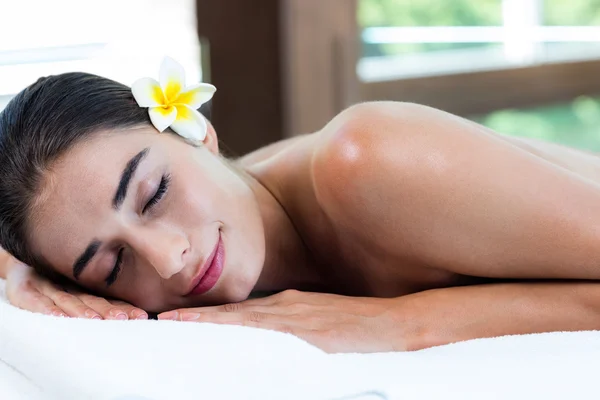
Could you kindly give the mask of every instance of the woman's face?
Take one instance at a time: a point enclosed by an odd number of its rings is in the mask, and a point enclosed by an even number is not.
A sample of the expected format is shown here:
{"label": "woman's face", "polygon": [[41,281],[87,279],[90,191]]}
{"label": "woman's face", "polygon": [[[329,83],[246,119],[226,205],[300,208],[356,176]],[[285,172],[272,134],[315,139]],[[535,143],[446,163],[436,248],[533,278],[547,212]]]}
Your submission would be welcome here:
{"label": "woman's face", "polygon": [[45,175],[39,197],[33,207],[31,222],[31,238],[34,251],[61,274],[98,294],[118,298],[150,311],[158,312],[175,308],[240,301],[246,299],[258,281],[265,257],[265,247],[262,221],[254,195],[248,185],[219,159],[216,135],[211,127],[204,145],[197,149],[172,134],[160,134],[150,127],[93,135],[89,141],[78,144],[52,166]]}

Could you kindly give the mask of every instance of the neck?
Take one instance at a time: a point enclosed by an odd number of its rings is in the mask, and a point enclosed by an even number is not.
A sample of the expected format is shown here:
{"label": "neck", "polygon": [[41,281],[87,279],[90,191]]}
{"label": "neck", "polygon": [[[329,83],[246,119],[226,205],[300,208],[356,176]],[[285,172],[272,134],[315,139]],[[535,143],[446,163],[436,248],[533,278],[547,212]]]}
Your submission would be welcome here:
{"label": "neck", "polygon": [[246,169],[248,183],[256,197],[263,222],[265,235],[265,262],[258,282],[254,290],[258,292],[271,292],[289,289],[305,290],[309,291],[316,290],[322,286],[322,278],[309,250],[295,226],[291,217],[285,207],[284,198],[276,187],[268,185],[265,179],[261,178],[257,170]]}

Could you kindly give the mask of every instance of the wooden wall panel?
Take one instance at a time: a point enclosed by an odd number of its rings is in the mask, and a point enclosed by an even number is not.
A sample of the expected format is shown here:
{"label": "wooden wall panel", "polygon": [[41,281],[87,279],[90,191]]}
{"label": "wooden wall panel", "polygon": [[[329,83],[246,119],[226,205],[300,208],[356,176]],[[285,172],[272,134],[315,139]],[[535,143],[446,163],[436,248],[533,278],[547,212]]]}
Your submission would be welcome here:
{"label": "wooden wall panel", "polygon": [[222,142],[236,154],[244,154],[261,146],[282,138],[319,129],[340,111],[358,99],[358,84],[356,74],[358,39],[356,19],[356,0],[197,0],[198,33],[201,41],[209,43],[209,59],[208,64],[210,80],[218,89],[212,108],[213,122]]}
{"label": "wooden wall panel", "polygon": [[282,8],[282,26],[284,74],[284,124],[286,136],[309,132],[319,129],[340,111],[358,99],[356,68],[358,53],[358,37],[356,17],[356,0],[284,0]]}
{"label": "wooden wall panel", "polygon": [[212,121],[226,150],[230,149],[235,155],[241,155],[281,138],[283,129],[283,108],[281,98],[282,82],[280,61],[281,57],[280,26],[280,0],[197,0],[196,12],[200,39],[208,41],[210,48],[209,55],[210,81],[218,88],[212,104]]}

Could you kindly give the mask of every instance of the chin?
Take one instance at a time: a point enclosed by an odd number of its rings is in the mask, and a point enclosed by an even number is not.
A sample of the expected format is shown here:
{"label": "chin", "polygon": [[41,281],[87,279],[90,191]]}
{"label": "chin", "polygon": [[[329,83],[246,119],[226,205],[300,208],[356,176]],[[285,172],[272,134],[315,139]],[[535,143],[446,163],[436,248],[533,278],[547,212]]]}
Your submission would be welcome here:
{"label": "chin", "polygon": [[254,290],[260,275],[260,268],[254,268],[254,265],[248,267],[247,263],[244,268],[238,268],[233,271],[232,276],[224,276],[225,278],[223,287],[220,291],[224,303],[234,303],[246,300]]}
{"label": "chin", "polygon": [[234,303],[241,302],[248,299],[254,288],[256,281],[254,280],[238,279],[241,277],[236,277],[234,284],[227,285],[227,288],[222,292],[224,300],[224,303]]}
{"label": "chin", "polygon": [[225,303],[237,303],[242,302],[248,299],[250,295],[251,291],[247,292],[238,292],[229,296],[228,295],[228,299]]}

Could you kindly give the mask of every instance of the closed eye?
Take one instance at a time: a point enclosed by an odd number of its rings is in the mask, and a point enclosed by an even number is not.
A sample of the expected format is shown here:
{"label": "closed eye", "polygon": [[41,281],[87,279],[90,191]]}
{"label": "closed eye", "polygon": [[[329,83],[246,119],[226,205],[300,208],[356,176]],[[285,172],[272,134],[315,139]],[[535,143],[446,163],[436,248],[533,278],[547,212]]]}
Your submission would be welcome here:
{"label": "closed eye", "polygon": [[147,202],[142,211],[143,214],[151,210],[155,206],[159,203],[166,193],[169,187],[171,177],[167,174],[162,176],[159,186],[156,191],[150,200]]}
{"label": "closed eye", "polygon": [[109,287],[116,281],[118,277],[121,270],[121,269],[123,254],[124,249],[121,248],[118,252],[114,267],[109,275],[105,280],[106,286]]}

